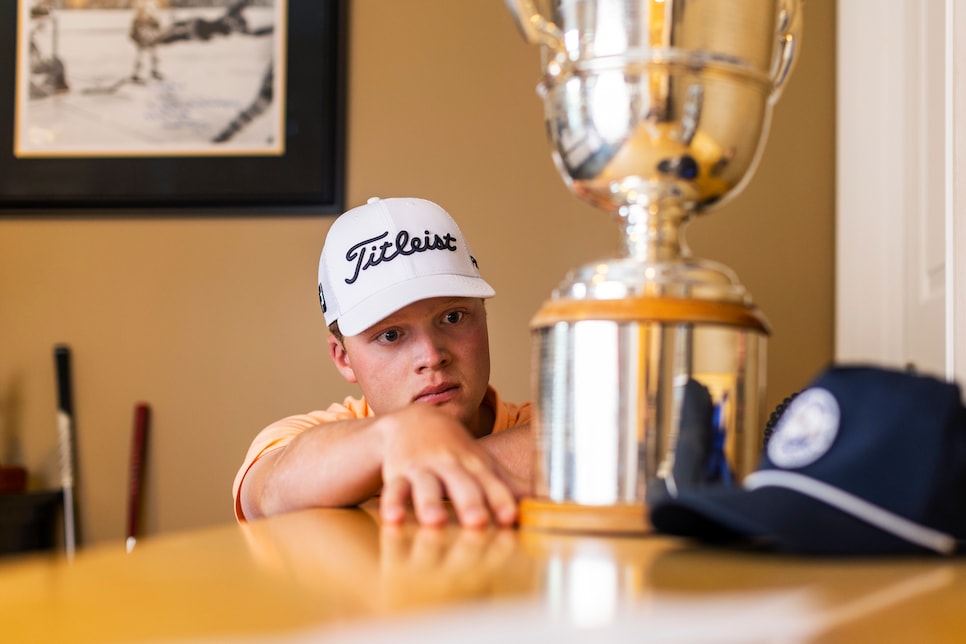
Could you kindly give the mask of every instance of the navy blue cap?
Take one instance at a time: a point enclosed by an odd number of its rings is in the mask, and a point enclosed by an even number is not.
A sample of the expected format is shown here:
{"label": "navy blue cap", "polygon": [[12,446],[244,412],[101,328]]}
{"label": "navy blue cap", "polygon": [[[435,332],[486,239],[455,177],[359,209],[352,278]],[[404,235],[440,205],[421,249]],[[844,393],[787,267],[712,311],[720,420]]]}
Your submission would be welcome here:
{"label": "navy blue cap", "polygon": [[768,442],[757,470],[746,477],[739,488],[708,486],[680,490],[650,502],[649,519],[657,532],[688,537],[711,543],[750,542],[765,548],[796,553],[839,555],[923,553],[955,554],[966,538],[966,412],[958,385],[930,377],[873,367],[841,366],[827,369],[789,403]]}

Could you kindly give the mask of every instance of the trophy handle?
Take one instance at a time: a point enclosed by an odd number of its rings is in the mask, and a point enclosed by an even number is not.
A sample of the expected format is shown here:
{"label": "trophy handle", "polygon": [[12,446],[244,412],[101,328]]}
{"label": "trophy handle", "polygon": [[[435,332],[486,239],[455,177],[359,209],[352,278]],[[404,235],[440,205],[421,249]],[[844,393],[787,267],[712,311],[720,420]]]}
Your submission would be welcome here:
{"label": "trophy handle", "polygon": [[797,60],[801,38],[802,24],[802,10],[805,0],[781,0],[779,18],[779,39],[781,51],[772,74],[773,89],[771,101],[777,100]]}
{"label": "trophy handle", "polygon": [[552,59],[547,63],[547,70],[553,77],[563,72],[569,63],[563,36],[557,25],[547,19],[537,6],[535,0],[505,0],[505,4],[513,16],[520,32],[528,43],[544,46],[553,53]]}

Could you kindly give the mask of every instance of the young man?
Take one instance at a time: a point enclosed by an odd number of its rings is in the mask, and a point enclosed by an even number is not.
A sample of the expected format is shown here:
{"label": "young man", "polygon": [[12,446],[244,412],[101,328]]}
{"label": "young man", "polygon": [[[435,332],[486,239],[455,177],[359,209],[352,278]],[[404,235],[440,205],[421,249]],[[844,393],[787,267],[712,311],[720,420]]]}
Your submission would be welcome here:
{"label": "young man", "polygon": [[330,335],[328,341],[329,356],[346,381],[358,384],[364,397],[331,405],[327,410],[286,418],[267,427],[256,437],[234,482],[235,514],[240,521],[310,507],[353,506],[381,493],[380,514],[384,523],[401,523],[410,502],[419,523],[437,526],[448,519],[444,499],[450,501],[463,526],[512,525],[517,517],[516,500],[528,491],[530,472],[530,404],[519,406],[504,402],[489,385],[490,355],[484,298],[492,297],[495,291],[485,282],[458,226],[442,208],[426,200],[410,198],[375,199],[340,216],[331,226],[322,250],[319,268],[319,296]]}

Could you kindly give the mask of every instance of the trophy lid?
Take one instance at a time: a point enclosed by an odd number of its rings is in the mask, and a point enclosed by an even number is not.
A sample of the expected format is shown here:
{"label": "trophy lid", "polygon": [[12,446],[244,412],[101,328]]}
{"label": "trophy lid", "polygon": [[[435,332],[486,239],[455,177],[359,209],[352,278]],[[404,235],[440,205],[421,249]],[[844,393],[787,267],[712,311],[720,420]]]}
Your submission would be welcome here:
{"label": "trophy lid", "polygon": [[724,301],[751,304],[751,296],[730,268],[712,261],[685,256],[668,261],[642,262],[635,258],[618,258],[588,263],[569,272],[552,296],[557,299],[620,299],[636,297],[664,297]]}
{"label": "trophy lid", "polygon": [[537,328],[563,321],[578,321],[584,319],[603,319],[621,322],[648,320],[669,323],[699,323],[746,327],[766,335],[770,333],[770,323],[753,303],[750,295],[732,270],[718,263],[686,257],[670,261],[642,262],[634,258],[620,258],[588,263],[570,272],[531,322],[531,326]]}

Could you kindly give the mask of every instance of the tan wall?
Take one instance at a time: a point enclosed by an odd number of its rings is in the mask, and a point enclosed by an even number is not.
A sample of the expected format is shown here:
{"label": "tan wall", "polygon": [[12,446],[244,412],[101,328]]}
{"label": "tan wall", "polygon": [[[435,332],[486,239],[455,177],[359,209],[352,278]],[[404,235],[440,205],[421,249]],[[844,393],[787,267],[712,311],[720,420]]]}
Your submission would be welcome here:
{"label": "tan wall", "polygon": [[[73,346],[82,528],[87,542],[123,538],[129,445],[134,402],[146,400],[154,409],[146,488],[146,526],[148,534],[232,521],[229,484],[251,439],[262,426],[284,415],[311,410],[354,392],[327,362],[315,277],[318,254],[330,217],[127,217],[0,217],[0,458],[29,466],[32,487],[54,486],[57,459],[52,345],[63,341]],[[373,196],[416,195],[436,200],[457,216],[498,296],[490,305],[494,383],[510,400],[529,398],[529,318],[571,266],[614,253],[618,229],[607,217],[569,195],[551,163],[535,87],[539,75],[537,50],[523,43],[501,1],[354,0],[351,21],[347,188],[349,206]],[[695,253],[735,268],[775,327],[769,350],[769,406],[800,386],[831,358],[833,321],[834,3],[808,2],[803,56],[776,112],[768,146],[758,173],[740,198],[692,226],[688,236]]]}

